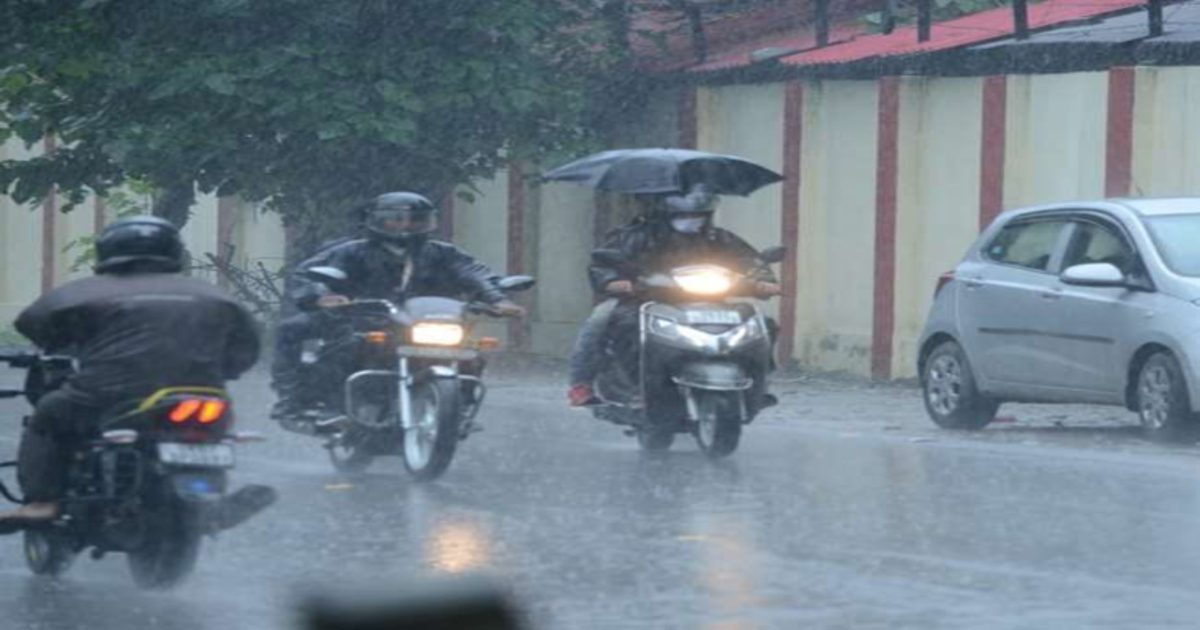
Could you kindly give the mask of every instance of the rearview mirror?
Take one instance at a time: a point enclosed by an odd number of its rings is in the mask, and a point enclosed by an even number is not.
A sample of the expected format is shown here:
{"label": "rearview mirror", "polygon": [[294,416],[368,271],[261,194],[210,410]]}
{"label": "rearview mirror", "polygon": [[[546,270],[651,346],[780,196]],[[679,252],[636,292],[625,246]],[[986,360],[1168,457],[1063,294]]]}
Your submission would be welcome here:
{"label": "rearview mirror", "polygon": [[496,286],[503,292],[518,292],[527,291],[533,288],[537,282],[532,276],[522,275],[515,276],[508,276],[500,279],[496,282]]}
{"label": "rearview mirror", "polygon": [[593,264],[612,267],[619,266],[625,261],[620,251],[611,249],[596,249],[592,251],[591,257]]}
{"label": "rearview mirror", "polygon": [[1128,285],[1128,281],[1124,273],[1114,265],[1107,263],[1092,263],[1072,266],[1063,271],[1060,277],[1063,283],[1070,285],[1093,287],[1124,287]]}
{"label": "rearview mirror", "polygon": [[759,254],[759,258],[766,263],[771,264],[783,262],[787,253],[787,248],[781,245],[768,248],[764,250]]}
{"label": "rearview mirror", "polygon": [[332,283],[343,282],[348,279],[348,275],[342,270],[338,268],[329,266],[320,266],[307,269],[303,272],[304,276],[311,280],[327,284]]}

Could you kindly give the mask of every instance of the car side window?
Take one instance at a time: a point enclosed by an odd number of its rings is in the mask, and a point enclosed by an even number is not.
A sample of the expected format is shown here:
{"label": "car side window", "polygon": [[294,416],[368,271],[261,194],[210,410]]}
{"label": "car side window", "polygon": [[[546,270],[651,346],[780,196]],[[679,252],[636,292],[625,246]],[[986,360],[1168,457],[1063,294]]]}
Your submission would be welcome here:
{"label": "car side window", "polygon": [[1084,264],[1107,263],[1115,266],[1126,274],[1132,274],[1135,270],[1136,254],[1124,237],[1111,227],[1092,222],[1080,222],[1073,236],[1064,259],[1063,268]]}
{"label": "car side window", "polygon": [[1000,233],[985,249],[985,257],[996,262],[1041,271],[1047,270],[1067,224],[1060,220],[1042,220],[1012,223],[1004,227]]}

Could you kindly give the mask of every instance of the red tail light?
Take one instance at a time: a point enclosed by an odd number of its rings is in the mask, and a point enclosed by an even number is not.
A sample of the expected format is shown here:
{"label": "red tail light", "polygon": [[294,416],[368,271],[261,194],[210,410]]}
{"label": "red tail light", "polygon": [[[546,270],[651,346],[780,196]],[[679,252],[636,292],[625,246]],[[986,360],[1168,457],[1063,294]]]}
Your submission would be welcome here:
{"label": "red tail light", "polygon": [[168,419],[175,424],[181,424],[194,420],[201,424],[211,424],[221,419],[229,406],[224,400],[216,399],[185,399],[176,404],[168,415]]}
{"label": "red tail light", "polygon": [[220,400],[209,400],[204,403],[199,414],[198,421],[202,424],[210,424],[220,419],[224,414],[227,406],[225,402]]}
{"label": "red tail light", "polygon": [[180,424],[185,422],[192,418],[201,408],[204,404],[202,400],[196,399],[186,399],[177,404],[168,417],[172,423]]}
{"label": "red tail light", "polygon": [[939,293],[940,294],[941,290],[952,281],[955,279],[955,273],[953,270],[942,274],[938,279],[934,294],[935,299]]}

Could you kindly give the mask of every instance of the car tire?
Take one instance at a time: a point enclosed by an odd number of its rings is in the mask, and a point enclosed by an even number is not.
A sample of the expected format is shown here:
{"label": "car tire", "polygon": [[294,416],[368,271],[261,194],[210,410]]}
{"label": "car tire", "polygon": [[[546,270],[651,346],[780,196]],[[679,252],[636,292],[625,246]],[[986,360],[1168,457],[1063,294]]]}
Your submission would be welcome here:
{"label": "car tire", "polygon": [[961,430],[977,430],[986,426],[994,419],[999,406],[998,402],[981,394],[978,388],[968,360],[960,345],[953,341],[946,341],[937,346],[930,354],[924,364],[921,380],[926,410],[932,421],[942,428]]}
{"label": "car tire", "polygon": [[1136,385],[1137,399],[1135,408],[1148,436],[1154,440],[1176,442],[1194,439],[1197,427],[1196,415],[1192,412],[1186,379],[1177,359],[1170,352],[1162,351],[1151,355],[1138,371]]}

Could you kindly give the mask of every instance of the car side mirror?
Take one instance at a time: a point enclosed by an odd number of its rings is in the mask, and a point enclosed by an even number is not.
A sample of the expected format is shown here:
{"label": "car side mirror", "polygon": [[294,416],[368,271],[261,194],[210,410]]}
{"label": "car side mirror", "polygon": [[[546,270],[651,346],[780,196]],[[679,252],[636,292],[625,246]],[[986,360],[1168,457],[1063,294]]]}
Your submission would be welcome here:
{"label": "car side mirror", "polygon": [[611,267],[617,267],[623,265],[624,259],[620,251],[611,249],[596,249],[592,251],[591,257],[593,264]]}
{"label": "car side mirror", "polygon": [[759,254],[759,258],[764,262],[768,264],[773,264],[783,262],[787,253],[787,248],[781,245],[768,248],[764,250]]}
{"label": "car side mirror", "polygon": [[496,286],[502,291],[507,293],[528,291],[535,286],[536,280],[531,276],[521,275],[503,277],[496,282]]}
{"label": "car side mirror", "polygon": [[1069,285],[1092,287],[1126,287],[1129,283],[1128,279],[1120,269],[1109,263],[1091,263],[1072,266],[1063,271],[1061,275],[1062,282]]}

